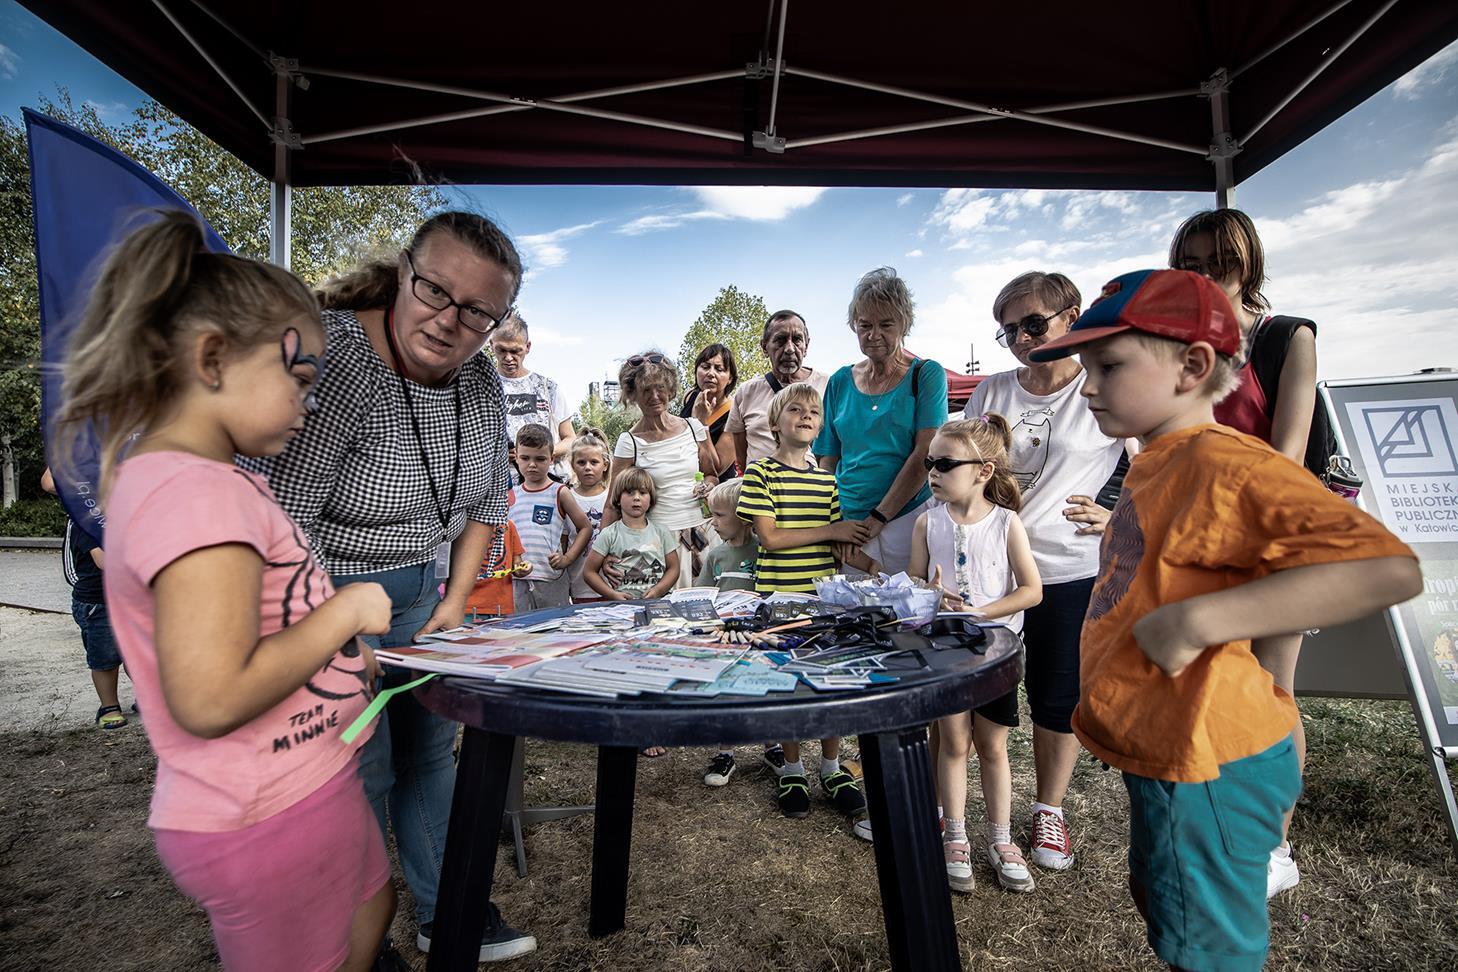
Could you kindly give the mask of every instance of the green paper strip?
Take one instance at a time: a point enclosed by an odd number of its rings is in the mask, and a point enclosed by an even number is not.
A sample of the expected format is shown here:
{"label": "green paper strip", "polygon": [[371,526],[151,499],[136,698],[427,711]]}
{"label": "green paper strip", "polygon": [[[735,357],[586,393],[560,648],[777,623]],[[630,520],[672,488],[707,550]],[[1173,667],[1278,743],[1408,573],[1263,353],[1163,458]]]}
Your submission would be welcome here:
{"label": "green paper strip", "polygon": [[341,736],[343,743],[350,745],[368,725],[375,720],[383,709],[394,696],[413,689],[436,677],[440,673],[429,673],[415,680],[399,686],[381,691],[353,723],[345,729]]}

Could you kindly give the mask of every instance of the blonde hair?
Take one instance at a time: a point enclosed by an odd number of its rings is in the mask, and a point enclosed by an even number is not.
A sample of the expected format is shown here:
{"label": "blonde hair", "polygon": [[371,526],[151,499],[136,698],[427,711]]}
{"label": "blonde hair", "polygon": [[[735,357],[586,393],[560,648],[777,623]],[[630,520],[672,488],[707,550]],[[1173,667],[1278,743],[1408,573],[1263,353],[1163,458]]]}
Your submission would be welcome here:
{"label": "blonde hair", "polygon": [[1005,417],[997,413],[988,413],[975,419],[950,421],[939,428],[936,435],[958,441],[969,448],[977,457],[994,465],[994,472],[987,485],[985,494],[991,502],[1016,512],[1022,508],[1021,491],[1011,472],[1008,451],[1012,444],[1011,429]]}
{"label": "blonde hair", "polygon": [[1021,274],[1005,285],[995,298],[992,310],[994,319],[1001,325],[1004,312],[1009,304],[1024,298],[1032,298],[1045,305],[1054,314],[1070,307],[1081,308],[1082,300],[1078,287],[1066,276],[1055,272],[1032,271]]}
{"label": "blonde hair", "polygon": [[225,338],[227,354],[243,353],[263,343],[278,340],[285,328],[307,322],[321,329],[318,307],[310,290],[290,272],[265,262],[206,251],[203,227],[193,215],[179,210],[153,210],[155,219],[126,236],[109,254],[70,341],[54,443],[59,468],[72,473],[81,442],[91,429],[99,440],[102,487],[104,493],[125,441],[157,420],[186,387],[187,338],[213,330]]}
{"label": "blonde hair", "polygon": [[717,509],[732,512],[737,511],[742,489],[742,481],[737,477],[717,484],[707,495],[706,500],[711,511]]}
{"label": "blonde hair", "polygon": [[[1235,357],[1217,351],[1214,365],[1202,388],[1202,392],[1210,396],[1213,403],[1217,404],[1239,387],[1241,364]],[[1187,342],[1134,329],[1127,332],[1141,345],[1153,352],[1172,359],[1188,346]]]}
{"label": "blonde hair", "polygon": [[638,396],[645,388],[656,387],[663,388],[670,402],[676,396],[679,385],[678,373],[674,362],[666,356],[656,362],[648,360],[645,355],[659,352],[643,352],[643,359],[635,366],[628,363],[632,358],[625,361],[619,372],[619,387],[622,400],[636,405]]}
{"label": "blonde hair", "polygon": [[[520,256],[513,242],[496,224],[486,217],[462,211],[445,211],[432,216],[419,226],[406,249],[418,254],[437,233],[447,233],[474,251],[477,256],[498,264],[509,272],[513,278],[512,303],[519,293],[524,271]],[[383,309],[393,303],[399,292],[404,252],[391,257],[378,257],[366,260],[353,271],[325,283],[318,291],[319,302],[325,309],[358,310]]]}
{"label": "blonde hair", "polygon": [[609,503],[621,513],[620,499],[623,493],[630,490],[648,493],[650,500],[650,509],[656,501],[656,485],[651,475],[643,467],[632,466],[625,469],[614,478],[609,493]]}
{"label": "blonde hair", "polygon": [[597,449],[605,464],[610,461],[605,433],[593,427],[587,427],[575,436],[570,447],[569,458],[569,464],[574,463],[579,452],[584,452],[590,449]]}
{"label": "blonde hair", "polygon": [[775,442],[779,442],[778,422],[785,408],[794,403],[805,405],[813,405],[823,413],[823,403],[821,394],[809,382],[795,382],[783,388],[773,397],[768,410],[768,423]]}
{"label": "blonde hair", "polygon": [[894,268],[884,266],[865,273],[856,284],[848,309],[847,323],[854,332],[857,314],[868,305],[879,305],[890,311],[890,315],[902,324],[901,332],[903,336],[910,331],[914,321],[914,303],[910,289]]}
{"label": "blonde hair", "polygon": [[1170,268],[1183,269],[1183,249],[1190,236],[1201,233],[1211,233],[1215,254],[1233,259],[1237,263],[1241,282],[1240,298],[1243,308],[1255,315],[1270,308],[1270,304],[1261,289],[1266,284],[1263,248],[1252,219],[1242,211],[1235,209],[1219,209],[1198,212],[1186,219],[1177,229],[1170,246],[1168,261]]}

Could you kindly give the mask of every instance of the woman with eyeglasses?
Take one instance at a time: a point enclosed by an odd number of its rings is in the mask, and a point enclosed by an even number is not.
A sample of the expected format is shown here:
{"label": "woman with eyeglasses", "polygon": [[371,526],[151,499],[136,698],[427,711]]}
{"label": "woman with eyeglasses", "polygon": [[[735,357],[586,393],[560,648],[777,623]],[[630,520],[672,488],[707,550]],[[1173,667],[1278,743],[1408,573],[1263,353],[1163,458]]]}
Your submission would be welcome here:
{"label": "woman with eyeglasses", "polygon": [[914,319],[914,304],[908,287],[892,268],[884,267],[866,273],[857,283],[849,305],[847,321],[865,358],[834,373],[825,387],[823,425],[812,449],[822,468],[835,472],[843,517],[848,520],[864,520],[870,536],[864,552],[892,573],[906,570],[910,561],[912,533],[916,517],[933,503],[923,462],[933,435],[947,419],[947,383],[944,369],[935,361],[917,358],[903,346]]}
{"label": "woman with eyeglasses", "polygon": [[1007,283],[993,302],[999,344],[1010,349],[1021,367],[986,377],[975,389],[964,414],[970,420],[993,412],[1007,417],[1013,439],[1009,452],[1012,473],[1022,491],[1022,517],[1043,586],[1043,602],[1025,612],[1023,636],[1026,647],[1025,679],[1033,724],[1036,794],[1030,827],[1033,864],[1060,871],[1073,865],[1074,852],[1061,809],[1080,748],[1069,720],[1079,695],[1079,637],[1098,567],[1100,535],[1109,513],[1093,501],[1117,467],[1127,443],[1102,435],[1081,394],[1085,373],[1074,356],[1043,364],[1030,361],[1030,351],[1064,334],[1079,316],[1082,296],[1070,279],[1060,273],[1028,272]]}
{"label": "woman with eyeglasses", "polygon": [[[674,363],[660,352],[650,351],[628,357],[619,371],[619,386],[622,400],[637,407],[642,415],[629,431],[622,433],[615,444],[609,470],[609,483],[629,467],[641,467],[652,476],[657,494],[648,517],[649,521],[679,536],[679,564],[690,565],[697,539],[694,530],[706,521],[701,499],[719,482],[719,457],[710,441],[708,429],[696,418],[674,415],[669,407],[678,392],[678,377]],[[610,505],[604,509],[603,528],[618,519],[618,511]],[[693,572],[683,568],[678,586],[689,586]]]}
{"label": "woman with eyeglasses", "polygon": [[[1316,402],[1316,323],[1306,318],[1269,315],[1270,303],[1262,292],[1265,280],[1263,247],[1251,218],[1237,209],[1196,212],[1177,228],[1169,253],[1169,266],[1202,274],[1223,289],[1241,325],[1246,357],[1236,390],[1214,406],[1218,422],[1262,439],[1278,451],[1319,475],[1329,459],[1329,427],[1324,406]],[[1255,640],[1251,650],[1281,688],[1292,693],[1302,634]],[[1268,866],[1268,898],[1296,885],[1300,879],[1287,837],[1291,813],[1283,821],[1282,844],[1272,852]],[[1299,721],[1293,735],[1300,764],[1304,768],[1307,741]]]}
{"label": "woman with eyeglasses", "polygon": [[[507,455],[502,387],[490,361],[481,352],[489,335],[511,311],[521,283],[523,267],[514,243],[488,219],[470,213],[444,212],[427,220],[396,258],[369,263],[322,288],[327,355],[317,387],[318,408],[286,450],[264,469],[282,505],[307,533],[315,553],[338,585],[367,580],[382,584],[392,600],[392,629],[373,646],[408,645],[421,634],[458,625],[494,531],[506,520]],[[392,823],[401,863],[415,900],[421,950],[429,950],[442,856],[455,778],[453,746],[457,725],[426,710],[408,692],[392,701],[362,754],[361,775],[382,829]],[[493,907],[479,953],[482,961],[509,958],[535,949],[535,938],[507,926]],[[407,672],[386,667],[385,687],[404,682]]]}

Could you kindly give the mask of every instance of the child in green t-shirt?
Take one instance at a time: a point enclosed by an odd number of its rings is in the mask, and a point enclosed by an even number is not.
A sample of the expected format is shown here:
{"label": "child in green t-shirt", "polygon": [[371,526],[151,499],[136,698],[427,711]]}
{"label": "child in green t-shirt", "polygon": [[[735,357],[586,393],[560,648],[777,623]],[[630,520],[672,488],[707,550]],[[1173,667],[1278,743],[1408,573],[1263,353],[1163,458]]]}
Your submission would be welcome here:
{"label": "child in green t-shirt", "polygon": [[711,523],[722,542],[704,553],[700,570],[694,579],[695,586],[707,587],[716,586],[721,590],[754,589],[754,579],[758,550],[758,540],[750,523],[736,514],[743,483],[738,478],[718,484],[708,495],[706,501],[712,518]]}

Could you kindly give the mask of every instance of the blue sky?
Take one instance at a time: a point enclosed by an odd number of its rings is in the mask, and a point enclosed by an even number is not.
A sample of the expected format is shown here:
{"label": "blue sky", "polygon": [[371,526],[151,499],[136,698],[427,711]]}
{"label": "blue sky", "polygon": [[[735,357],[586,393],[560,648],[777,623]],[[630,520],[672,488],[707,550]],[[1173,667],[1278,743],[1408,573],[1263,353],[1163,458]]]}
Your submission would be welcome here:
{"label": "blue sky", "polygon": [[[811,363],[827,371],[859,357],[845,321],[845,305],[858,275],[881,264],[897,267],[916,293],[918,321],[907,344],[918,353],[964,371],[973,341],[984,373],[1015,363],[992,339],[991,303],[1001,284],[1026,269],[1061,270],[1090,297],[1112,275],[1162,263],[1173,228],[1190,212],[1213,205],[1212,194],[1149,192],[640,187],[468,187],[455,190],[501,222],[522,246],[530,268],[520,307],[532,326],[533,349],[527,366],[557,379],[572,402],[627,355],[652,345],[675,353],[684,331],[722,286],[732,285],[803,313],[812,328]],[[1255,218],[1267,247],[1269,294],[1277,310],[1317,320],[1321,378],[1396,374],[1438,364],[1458,367],[1458,245],[1458,47],[1456,43],[1239,187],[1236,203]],[[11,0],[0,0],[0,112],[11,116],[60,85],[117,121],[144,95]]]}

